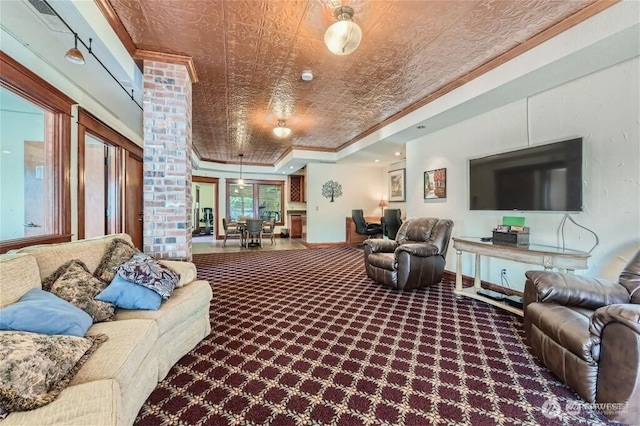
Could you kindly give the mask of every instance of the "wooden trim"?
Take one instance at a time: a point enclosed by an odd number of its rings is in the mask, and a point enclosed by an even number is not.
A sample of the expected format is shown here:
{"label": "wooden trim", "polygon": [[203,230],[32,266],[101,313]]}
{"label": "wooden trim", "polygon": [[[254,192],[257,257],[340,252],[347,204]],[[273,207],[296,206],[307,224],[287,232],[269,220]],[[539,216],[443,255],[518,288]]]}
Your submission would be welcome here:
{"label": "wooden trim", "polygon": [[29,246],[44,244],[51,244],[62,243],[71,241],[72,234],[61,234],[59,235],[50,235],[17,239],[4,241],[0,241],[0,254],[5,253],[10,250],[14,250]]}
{"label": "wooden trim", "polygon": [[2,86],[38,105],[46,109],[57,113],[61,113],[71,116],[71,105],[76,104],[77,102],[16,61],[4,52],[0,50],[0,82]]}
{"label": "wooden trim", "polygon": [[86,134],[85,127],[79,124],[78,129],[78,147],[77,151],[78,159],[78,170],[77,211],[77,230],[79,239],[84,239],[85,235],[85,219],[86,221],[85,212],[85,138]]}
{"label": "wooden trim", "polygon": [[133,56],[134,59],[139,60],[155,61],[175,64],[184,65],[187,69],[189,75],[193,84],[197,83],[199,81],[194,63],[192,57],[188,56],[145,50],[141,49],[137,49]]}
{"label": "wooden trim", "polygon": [[70,239],[71,231],[71,175],[70,171],[71,137],[71,108],[75,101],[0,50],[0,85],[8,90],[13,92],[46,111],[51,116],[46,119],[46,141],[53,161],[51,173],[52,179],[48,188],[47,200],[52,204],[52,215],[50,219],[53,226],[49,235],[16,239],[0,242],[1,252],[14,248],[39,243],[57,242]]}
{"label": "wooden trim", "polygon": [[212,235],[215,240],[221,239],[225,238],[219,234],[220,211],[219,194],[219,178],[199,176],[192,176],[192,182],[199,183],[210,183],[215,184],[215,189],[214,193],[215,201],[215,214],[214,219],[215,221],[214,232]]}
{"label": "wooden trim", "polygon": [[336,151],[342,150],[416,110],[426,105],[471,81],[536,47],[565,31],[597,14],[621,1],[622,0],[598,0],[560,22],[550,27],[499,56],[487,62],[463,76],[439,89],[426,97],[374,126],[352,139],[339,146]]}
{"label": "wooden trim", "polygon": [[[492,283],[484,281],[481,281],[481,287],[486,289],[491,290],[502,293],[508,295],[514,295],[522,297],[523,293],[522,292],[505,287]],[[474,278],[462,274],[462,281],[463,287],[473,287],[474,283]],[[451,271],[445,270],[444,273],[443,280],[446,280],[455,283],[456,273]]]}
{"label": "wooden trim", "polygon": [[196,176],[192,175],[192,182],[209,183],[215,183],[215,184],[219,183],[219,178],[210,177]]}
{"label": "wooden trim", "polygon": [[345,242],[337,242],[315,243],[309,243],[305,241],[300,242],[306,247],[309,248],[323,248],[340,247],[347,246],[349,245]]}
{"label": "wooden trim", "polygon": [[138,145],[97,118],[82,107],[78,107],[78,124],[89,130],[89,132],[103,139],[108,141],[114,145],[118,146],[142,158],[143,154],[143,148]]}
{"label": "wooden trim", "polygon": [[108,23],[116,34],[130,55],[133,56],[137,49],[134,43],[125,27],[118,17],[114,9],[108,0],[93,0],[106,19]]}

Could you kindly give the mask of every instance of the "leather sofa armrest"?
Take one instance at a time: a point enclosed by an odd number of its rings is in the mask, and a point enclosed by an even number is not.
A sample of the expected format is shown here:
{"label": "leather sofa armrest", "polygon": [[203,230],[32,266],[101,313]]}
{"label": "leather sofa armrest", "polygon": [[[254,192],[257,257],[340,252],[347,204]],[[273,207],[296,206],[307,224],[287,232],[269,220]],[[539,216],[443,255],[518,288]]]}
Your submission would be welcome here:
{"label": "leather sofa armrest", "polygon": [[629,294],[626,288],[617,283],[602,279],[548,271],[526,271],[527,281],[525,285],[534,285],[537,296],[537,300],[541,302],[554,303],[566,306],[571,306],[595,309],[612,304],[629,303]]}
{"label": "leather sofa armrest", "polygon": [[181,287],[194,281],[197,279],[197,272],[196,267],[193,263],[184,261],[164,260],[159,260],[159,262],[173,271],[179,274],[180,279],[176,287]]}
{"label": "leather sofa armrest", "polygon": [[379,252],[386,253],[393,253],[398,245],[395,240],[377,238],[375,239],[369,239],[365,240],[363,244],[369,247],[372,254],[373,253]]}
{"label": "leather sofa armrest", "polygon": [[593,314],[590,319],[590,332],[595,338],[600,338],[605,327],[612,322],[618,322],[628,327],[640,335],[640,305],[627,303],[629,304],[614,304],[598,308]]}
{"label": "leather sofa armrest", "polygon": [[396,251],[404,251],[409,253],[415,256],[422,257],[427,257],[437,255],[441,253],[438,247],[432,244],[424,243],[410,243],[408,244],[402,244],[397,247]]}

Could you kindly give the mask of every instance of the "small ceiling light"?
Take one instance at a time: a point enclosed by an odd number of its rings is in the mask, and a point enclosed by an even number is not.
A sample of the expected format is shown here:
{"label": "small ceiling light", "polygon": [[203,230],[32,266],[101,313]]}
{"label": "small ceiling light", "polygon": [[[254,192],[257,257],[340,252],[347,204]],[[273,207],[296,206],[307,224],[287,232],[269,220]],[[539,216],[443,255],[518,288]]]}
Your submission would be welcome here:
{"label": "small ceiling light", "polygon": [[379,159],[375,159],[374,162],[377,163],[381,161]]}
{"label": "small ceiling light", "polygon": [[286,122],[284,119],[280,119],[279,121],[278,119],[278,126],[273,129],[274,134],[279,138],[283,138],[287,137],[291,133],[291,129],[287,127],[286,126]]}
{"label": "small ceiling light", "polygon": [[243,154],[241,153],[239,154],[238,154],[240,158],[240,177],[238,181],[238,183],[241,187],[244,185],[244,181],[242,175],[243,156]]}
{"label": "small ceiling light", "polygon": [[314,77],[312,71],[310,70],[304,70],[301,75],[301,79],[306,82],[312,81]]}
{"label": "small ceiling light", "polygon": [[69,62],[79,65],[84,65],[85,61],[84,57],[82,53],[78,48],[78,37],[75,33],[75,43],[74,47],[70,49],[66,52],[65,57]]}
{"label": "small ceiling light", "polygon": [[401,156],[401,152],[395,152],[394,155],[397,156]]}
{"label": "small ceiling light", "polygon": [[290,169],[294,169],[294,166],[289,166]]}
{"label": "small ceiling light", "polygon": [[334,15],[338,21],[334,23],[326,30],[324,38],[325,43],[330,51],[337,55],[347,55],[355,51],[361,42],[362,36],[362,30],[353,20],[353,16],[354,12],[352,8],[348,6],[340,6],[334,10]]}

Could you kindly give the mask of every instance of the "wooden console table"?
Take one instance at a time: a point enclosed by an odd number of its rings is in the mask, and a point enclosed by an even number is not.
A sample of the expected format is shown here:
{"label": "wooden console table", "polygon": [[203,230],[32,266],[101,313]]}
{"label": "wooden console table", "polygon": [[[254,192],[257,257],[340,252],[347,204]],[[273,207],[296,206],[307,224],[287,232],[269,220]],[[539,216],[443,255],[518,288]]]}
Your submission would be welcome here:
{"label": "wooden console table", "polygon": [[[482,301],[519,315],[523,317],[523,310],[506,304],[506,303],[485,297],[476,293],[481,289],[481,255],[535,265],[543,266],[545,270],[561,269],[571,274],[574,270],[588,269],[587,259],[591,256],[585,252],[556,247],[532,244],[528,246],[516,246],[500,245],[482,241],[478,238],[470,237],[453,237],[453,245],[456,250],[456,285],[454,293],[457,297],[467,297]],[[473,287],[462,288],[462,252],[475,253],[475,270]]]}

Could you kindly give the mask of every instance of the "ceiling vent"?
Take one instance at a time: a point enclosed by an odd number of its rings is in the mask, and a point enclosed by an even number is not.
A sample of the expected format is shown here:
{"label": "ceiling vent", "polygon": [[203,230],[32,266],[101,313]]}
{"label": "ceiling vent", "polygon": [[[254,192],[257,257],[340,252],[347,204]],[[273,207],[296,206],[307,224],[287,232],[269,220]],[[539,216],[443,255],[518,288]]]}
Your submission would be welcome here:
{"label": "ceiling vent", "polygon": [[31,7],[29,8],[49,29],[53,31],[65,33],[72,34],[72,33],[58,17],[48,4],[41,0],[27,0],[27,2]]}

